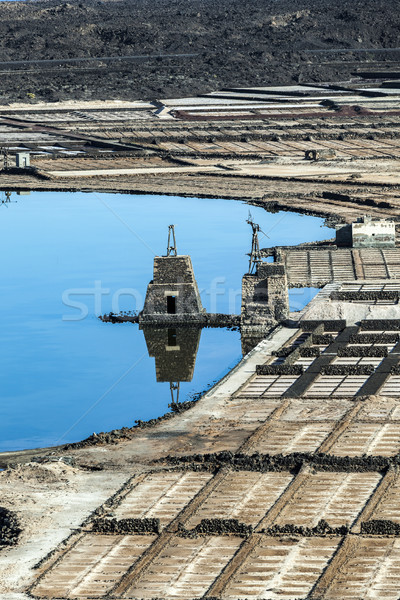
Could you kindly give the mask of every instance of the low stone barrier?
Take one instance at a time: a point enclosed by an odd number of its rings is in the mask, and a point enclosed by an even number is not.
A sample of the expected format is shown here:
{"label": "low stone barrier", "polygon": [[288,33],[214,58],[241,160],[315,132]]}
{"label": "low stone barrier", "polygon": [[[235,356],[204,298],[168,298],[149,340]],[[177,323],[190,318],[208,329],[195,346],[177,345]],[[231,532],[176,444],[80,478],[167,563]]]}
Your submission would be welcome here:
{"label": "low stone barrier", "polygon": [[390,520],[381,519],[377,519],[364,522],[361,522],[361,533],[369,535],[393,535],[397,536],[400,535],[400,525]]}
{"label": "low stone barrier", "polygon": [[262,529],[260,533],[263,533],[270,536],[294,535],[302,537],[311,537],[318,536],[316,537],[332,536],[341,536],[345,535],[349,532],[349,528],[347,526],[331,527],[325,520],[321,519],[316,526],[311,528],[306,526],[299,526],[292,524],[278,525],[274,525],[268,528]]}
{"label": "low stone barrier", "polygon": [[11,511],[3,507],[0,507],[0,546],[12,546],[17,544],[20,535],[22,531],[19,521],[16,515]]}
{"label": "low stone barrier", "polygon": [[248,537],[253,531],[253,526],[241,522],[237,519],[227,519],[214,518],[210,519],[202,519],[200,523],[194,528],[188,531],[181,523],[178,528],[178,534],[182,537],[215,536],[232,535],[242,537]]}
{"label": "low stone barrier", "polygon": [[92,531],[96,533],[109,534],[115,535],[120,534],[126,535],[145,534],[160,534],[160,520],[157,518],[126,518],[122,519],[110,518],[97,518],[93,520]]}
{"label": "low stone barrier", "polygon": [[297,349],[291,346],[289,347],[285,347],[273,352],[271,354],[280,358],[286,358],[290,356],[294,353],[299,349]]}
{"label": "low stone barrier", "polygon": [[299,355],[302,357],[319,357],[321,353],[320,354],[320,349],[317,347],[300,347],[299,350]]}
{"label": "low stone barrier", "polygon": [[386,346],[347,346],[343,347],[339,347],[337,353],[337,357],[387,357],[388,354],[388,350]]}
{"label": "low stone barrier", "polygon": [[359,333],[355,334],[352,334],[349,339],[349,343],[354,344],[375,344],[379,343],[386,344],[393,344],[397,343],[400,339],[400,335],[395,333],[393,334],[381,334],[377,333],[373,334],[368,334]]}
{"label": "low stone barrier", "polygon": [[312,465],[315,470],[333,472],[385,472],[391,466],[400,466],[400,455],[391,457],[381,456],[374,456],[344,457],[321,453],[293,453],[285,455],[278,454],[274,455],[256,453],[249,455],[242,453],[233,453],[227,450],[217,453],[188,455],[184,456],[168,456],[156,462],[167,463],[173,466],[186,467],[192,470],[205,470],[214,472],[228,466],[237,471],[276,472],[287,471],[297,473],[304,464]]}
{"label": "low stone barrier", "polygon": [[400,320],[390,319],[372,319],[370,320],[362,320],[360,326],[360,330],[365,331],[372,330],[400,331]]}
{"label": "low stone barrier", "polygon": [[330,375],[346,376],[349,375],[371,375],[375,369],[374,365],[369,364],[359,365],[341,365],[331,364],[329,365],[323,365],[320,370],[321,374]]}
{"label": "low stone barrier", "polygon": [[256,365],[256,375],[295,375],[300,376],[304,371],[303,365],[297,365],[289,364],[285,364],[287,363],[279,365]]}
{"label": "low stone barrier", "polygon": [[328,345],[332,343],[334,341],[335,337],[331,334],[313,334],[312,337],[312,342],[313,344],[324,345]]}
{"label": "low stone barrier", "polygon": [[[326,331],[338,332],[342,330],[346,327],[346,320],[330,320],[326,322],[314,320],[302,320],[299,324],[302,330],[307,331],[312,331],[317,334]],[[321,327],[321,331],[314,331],[317,327]]]}
{"label": "low stone barrier", "polygon": [[394,291],[390,290],[386,291],[378,290],[376,291],[336,291],[332,292],[330,296],[331,300],[338,301],[350,302],[359,301],[387,301],[398,302],[400,295],[398,291]]}
{"label": "low stone barrier", "polygon": [[313,341],[311,333],[310,333],[300,346],[289,346],[272,352],[272,355],[288,359],[284,362],[288,363],[292,363],[296,360],[301,356],[301,351],[304,350],[312,345]]}
{"label": "low stone barrier", "polygon": [[235,327],[240,327],[241,315],[216,313],[173,315],[152,315],[144,317],[136,314],[118,313],[114,313],[110,312],[99,317],[102,322],[121,323],[127,322],[136,323],[140,323],[144,325],[162,327],[168,328],[173,327],[208,327],[212,328]]}

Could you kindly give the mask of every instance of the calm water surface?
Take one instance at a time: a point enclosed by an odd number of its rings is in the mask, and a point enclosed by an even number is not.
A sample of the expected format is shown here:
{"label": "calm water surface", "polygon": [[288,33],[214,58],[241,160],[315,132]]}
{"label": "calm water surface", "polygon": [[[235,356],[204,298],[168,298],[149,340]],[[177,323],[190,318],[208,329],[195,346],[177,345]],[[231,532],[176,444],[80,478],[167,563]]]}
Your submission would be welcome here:
{"label": "calm water surface", "polygon": [[[239,313],[241,277],[247,269],[251,230],[246,223],[249,207],[241,202],[190,198],[76,193],[33,193],[28,196],[13,195],[14,204],[0,205],[0,234],[2,257],[0,336],[1,361],[0,450],[28,448],[82,439],[93,432],[133,425],[135,420],[157,417],[167,411],[170,400],[169,384],[156,382],[154,358],[149,357],[143,332],[131,324],[112,325],[98,320],[97,315],[114,310],[138,310],[142,308],[146,287],[151,278],[154,254],[165,254],[168,223],[176,224],[178,253],[191,255],[204,306],[210,311]],[[201,391],[241,359],[239,332],[204,329],[202,333],[192,382],[181,383],[181,401]],[[262,246],[297,243],[331,237],[333,231],[323,226],[323,220],[285,212],[270,214],[259,208],[251,208],[254,219],[269,236],[260,240]],[[294,290],[293,307],[300,308],[310,299]]]}

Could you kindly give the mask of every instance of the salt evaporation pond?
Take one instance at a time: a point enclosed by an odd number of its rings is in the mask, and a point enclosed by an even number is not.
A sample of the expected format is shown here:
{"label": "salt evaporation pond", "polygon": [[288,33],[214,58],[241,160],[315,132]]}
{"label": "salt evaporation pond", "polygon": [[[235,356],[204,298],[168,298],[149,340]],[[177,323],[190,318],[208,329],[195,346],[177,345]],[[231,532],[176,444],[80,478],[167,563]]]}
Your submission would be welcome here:
{"label": "salt evaporation pond", "polygon": [[[169,383],[156,383],[154,358],[149,357],[143,333],[136,325],[102,323],[96,315],[116,310],[141,310],[147,285],[152,277],[153,255],[165,253],[168,224],[176,224],[178,253],[191,255],[204,306],[211,312],[240,312],[241,277],[246,272],[252,232],[246,223],[249,207],[244,203],[226,200],[91,193],[35,193],[12,197],[15,203],[0,206],[0,233],[3,270],[0,282],[2,305],[0,317],[1,377],[2,401],[0,407],[0,451],[46,446],[83,439],[92,433],[132,425],[136,419],[146,420],[165,414],[170,400]],[[201,391],[228,371],[241,357],[240,333],[225,329],[203,329],[192,382],[181,383],[181,401]],[[270,238],[260,238],[261,246],[285,245],[329,238],[333,231],[323,226],[323,219],[282,212],[271,214],[261,208],[251,207],[252,216]],[[294,308],[301,308],[310,298],[294,289]],[[101,295],[92,291],[97,287],[103,290]],[[81,309],[71,304],[80,302]]]}

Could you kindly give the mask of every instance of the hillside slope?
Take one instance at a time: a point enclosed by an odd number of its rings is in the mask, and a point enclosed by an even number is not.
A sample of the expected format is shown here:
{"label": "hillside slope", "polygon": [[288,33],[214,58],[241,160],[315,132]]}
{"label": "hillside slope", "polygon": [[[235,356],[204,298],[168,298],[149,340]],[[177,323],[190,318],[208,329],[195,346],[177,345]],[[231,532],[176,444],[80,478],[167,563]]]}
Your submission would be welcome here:
{"label": "hillside slope", "polygon": [[399,16],[394,1],[371,0],[339,1],[333,3],[326,0],[218,0],[126,0],[116,1],[72,0],[66,2],[40,0],[33,2],[0,2],[0,61],[112,57],[129,55],[196,54],[191,57],[162,57],[136,61],[95,61],[64,64],[0,65],[0,102],[27,98],[28,93],[49,100],[71,98],[152,98],[205,92],[231,85],[239,86],[344,79],[361,64],[369,60],[387,61],[391,66],[400,56],[400,52],[367,52],[335,53],[314,51],[338,49],[378,49],[398,47]]}

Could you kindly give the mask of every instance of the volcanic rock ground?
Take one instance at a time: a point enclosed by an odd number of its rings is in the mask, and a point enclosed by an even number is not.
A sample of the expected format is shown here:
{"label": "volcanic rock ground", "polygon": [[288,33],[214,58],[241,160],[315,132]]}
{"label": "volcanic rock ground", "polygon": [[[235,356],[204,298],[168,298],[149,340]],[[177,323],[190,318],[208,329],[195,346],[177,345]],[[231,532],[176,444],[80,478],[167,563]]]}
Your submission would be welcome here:
{"label": "volcanic rock ground", "polygon": [[[32,98],[32,100],[138,98],[154,99],[165,96],[189,95],[212,91],[225,86],[279,84],[347,79],[354,70],[374,60],[389,66],[400,57],[398,52],[376,52],[398,46],[399,17],[396,2],[376,0],[359,1],[289,0],[172,0],[68,1],[40,0],[36,2],[0,2],[0,61],[29,61],[23,65],[0,64],[0,102]],[[153,59],[102,62],[101,58],[149,54]],[[57,64],[56,59],[95,59],[77,63]],[[167,54],[195,54],[190,57],[153,57]],[[353,49],[357,52],[331,53],[334,49]],[[52,60],[56,62],[38,65],[36,60]]]}

